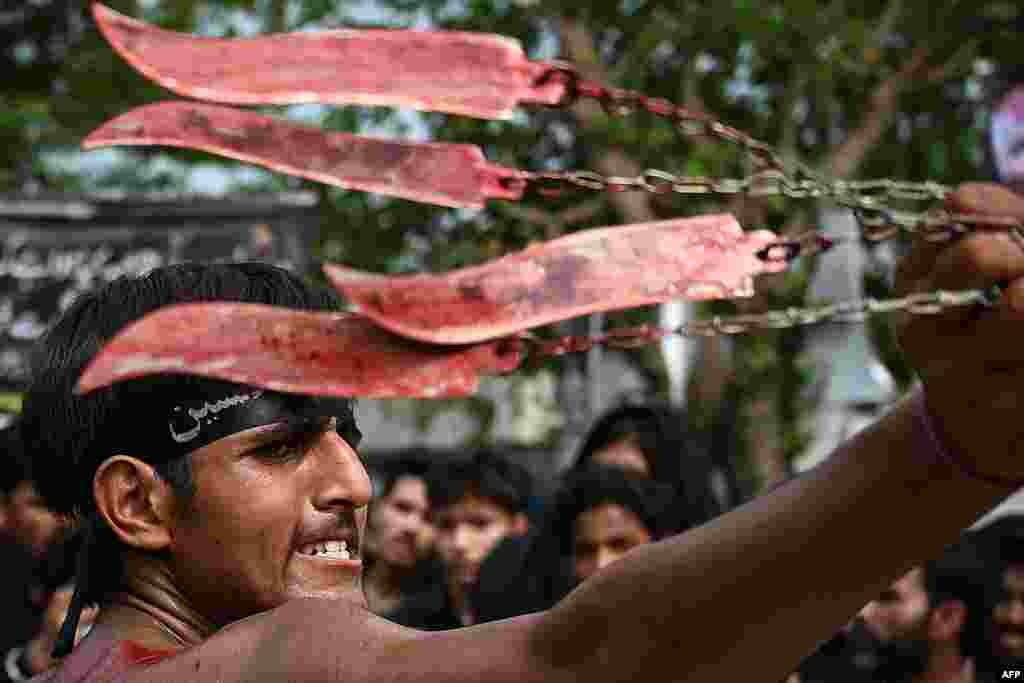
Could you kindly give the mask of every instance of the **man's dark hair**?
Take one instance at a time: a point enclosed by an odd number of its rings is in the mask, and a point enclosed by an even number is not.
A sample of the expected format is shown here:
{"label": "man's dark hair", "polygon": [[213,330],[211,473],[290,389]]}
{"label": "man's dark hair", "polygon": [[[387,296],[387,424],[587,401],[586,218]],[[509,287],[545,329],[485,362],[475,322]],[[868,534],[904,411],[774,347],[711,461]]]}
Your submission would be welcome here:
{"label": "man's dark hair", "polygon": [[942,556],[925,564],[922,568],[921,578],[924,589],[928,597],[929,608],[936,608],[950,601],[962,601],[967,615],[959,639],[960,652],[966,656],[972,656],[986,639],[986,616],[985,612],[986,578],[987,569],[983,557],[972,538],[966,537],[947,549]]}
{"label": "man's dark hair", "polygon": [[533,490],[532,477],[525,468],[490,450],[479,450],[468,460],[458,460],[432,467],[427,476],[428,493],[432,509],[437,510],[451,506],[470,496],[477,496],[492,501],[513,514],[527,513]]}
{"label": "man's dark hair", "polygon": [[970,536],[982,554],[986,569],[984,584],[985,595],[984,610],[986,637],[971,645],[976,648],[973,653],[978,671],[995,678],[1005,668],[1020,668],[1021,662],[1015,658],[1004,659],[994,648],[997,636],[992,618],[994,609],[1008,597],[1004,581],[1007,570],[1014,565],[1024,565],[1024,514],[1015,513],[1004,515],[970,532]]}
{"label": "man's dark hair", "polygon": [[652,479],[672,487],[676,492],[676,532],[704,523],[722,511],[712,491],[710,483],[713,467],[709,457],[696,435],[688,430],[686,413],[661,404],[625,404],[606,413],[594,424],[580,448],[573,468],[589,467],[598,451],[624,439],[629,439],[644,456]]}
{"label": "man's dark hair", "polygon": [[588,467],[568,472],[554,497],[550,511],[550,525],[547,531],[552,537],[558,539],[562,555],[570,554],[573,546],[576,520],[583,514],[592,509],[605,504],[616,504],[631,512],[639,518],[654,540],[660,539],[673,531],[675,521],[671,519],[673,496],[671,487],[656,481],[636,476],[616,467],[593,465]]}
{"label": "man's dark hair", "polygon": [[451,456],[424,448],[411,448],[392,453],[380,454],[381,453],[367,454],[365,458],[373,484],[375,500],[390,495],[396,482],[403,477],[415,477],[426,481],[427,474],[431,467],[441,459]]}
{"label": "man's dark hair", "polygon": [[[43,338],[33,358],[31,380],[19,422],[25,450],[36,485],[49,506],[60,514],[82,516],[93,525],[97,543],[107,547],[93,554],[90,564],[105,563],[88,570],[96,582],[86,598],[93,603],[101,592],[99,578],[107,585],[119,575],[119,562],[114,560],[108,544],[116,542],[110,529],[96,520],[91,480],[102,461],[115,454],[113,443],[124,443],[123,435],[141,424],[152,424],[145,418],[155,396],[205,389],[219,383],[190,375],[158,375],[123,382],[80,396],[74,390],[80,374],[105,343],[126,325],[165,305],[193,302],[225,301],[267,304],[307,310],[337,310],[337,302],[328,290],[313,288],[286,270],[258,262],[233,264],[183,264],[157,269],[142,277],[117,279],[100,289],[80,296]],[[187,501],[193,492],[189,456],[153,464],[156,471]],[[147,461],[147,452],[125,453]],[[145,434],[140,434],[133,443],[145,444]]]}
{"label": "man's dark hair", "polygon": [[0,431],[0,473],[0,496],[9,496],[21,482],[30,479],[29,469],[24,457],[18,426],[14,423]]}
{"label": "man's dark hair", "polygon": [[554,605],[572,590],[577,582],[572,565],[575,536],[575,522],[582,513],[606,503],[618,504],[637,515],[656,541],[674,532],[673,507],[674,490],[665,484],[632,474],[618,467],[592,465],[567,472],[538,523],[526,538],[506,540],[483,561],[471,599],[478,616],[483,621],[497,620],[546,609]]}

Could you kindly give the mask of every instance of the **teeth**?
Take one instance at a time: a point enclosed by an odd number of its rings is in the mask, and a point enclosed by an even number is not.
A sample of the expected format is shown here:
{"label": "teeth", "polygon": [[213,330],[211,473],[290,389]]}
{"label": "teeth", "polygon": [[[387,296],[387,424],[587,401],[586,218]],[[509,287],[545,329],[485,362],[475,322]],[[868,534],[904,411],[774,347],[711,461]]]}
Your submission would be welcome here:
{"label": "teeth", "polygon": [[316,543],[308,544],[300,548],[299,552],[305,555],[314,556],[321,556],[332,559],[351,559],[351,554],[346,541],[326,541]]}

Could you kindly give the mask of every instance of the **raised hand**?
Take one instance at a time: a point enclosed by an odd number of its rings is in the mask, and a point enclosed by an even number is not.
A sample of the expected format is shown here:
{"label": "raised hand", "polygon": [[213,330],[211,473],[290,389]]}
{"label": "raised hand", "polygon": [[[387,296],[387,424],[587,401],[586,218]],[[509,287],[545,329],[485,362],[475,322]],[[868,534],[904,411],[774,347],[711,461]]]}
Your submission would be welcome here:
{"label": "raised hand", "polygon": [[[940,435],[957,458],[984,475],[1006,479],[1024,479],[1024,417],[1022,413],[1024,390],[1024,232],[1001,225],[981,226],[956,242],[945,244],[918,243],[898,270],[897,285],[903,292],[998,288],[992,306],[952,310],[936,316],[908,316],[899,321],[899,339],[925,386],[928,406]],[[952,212],[981,216],[1014,217],[1024,225],[1024,197],[994,184],[964,184],[946,200]]]}

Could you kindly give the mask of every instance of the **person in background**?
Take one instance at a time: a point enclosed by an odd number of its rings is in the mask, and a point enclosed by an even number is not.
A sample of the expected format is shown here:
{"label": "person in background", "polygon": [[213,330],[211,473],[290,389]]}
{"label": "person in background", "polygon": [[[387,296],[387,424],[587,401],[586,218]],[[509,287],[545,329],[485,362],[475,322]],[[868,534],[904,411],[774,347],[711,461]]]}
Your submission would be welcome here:
{"label": "person in background", "polygon": [[679,532],[706,522],[722,511],[711,487],[713,467],[699,440],[687,430],[685,415],[660,404],[641,405],[625,404],[607,413],[596,421],[580,447],[573,469],[584,468],[592,464],[615,466],[670,486],[675,493],[673,530]]}
{"label": "person in background", "polygon": [[977,544],[970,535],[965,535],[961,541],[948,549],[937,559],[913,568],[898,579],[862,608],[855,619],[800,665],[796,679],[803,683],[830,683],[834,681],[871,681],[889,683],[969,683],[975,680],[974,655],[986,639],[985,614],[985,565]]}
{"label": "person in background", "polygon": [[477,452],[469,461],[458,461],[436,466],[430,470],[427,478],[432,517],[437,534],[436,546],[445,570],[444,587],[410,599],[404,607],[388,615],[390,619],[404,625],[429,630],[443,630],[478,623],[479,619],[471,599],[482,562],[504,538],[525,535],[529,529],[527,511],[533,488],[531,476],[522,466],[508,461],[490,450]]}
{"label": "person in background", "polygon": [[[52,544],[44,557],[36,566],[33,583],[28,601],[32,604],[37,624],[33,635],[24,642],[8,650],[0,674],[0,683],[23,681],[48,670],[57,663],[52,654],[74,593],[75,560],[80,544],[79,534],[70,533]],[[76,644],[88,633],[98,614],[97,607],[91,607],[82,611],[75,637]]]}
{"label": "person in background", "polygon": [[432,456],[425,451],[407,451],[371,467],[371,476],[375,485],[375,497],[369,508],[364,546],[364,562],[363,585],[370,610],[382,615],[397,611],[408,597],[428,588],[430,580],[439,578],[434,551],[435,532],[430,517],[430,507],[425,476]]}
{"label": "person in background", "polygon": [[37,562],[41,560],[61,531],[63,524],[59,517],[49,508],[37,489],[22,452],[17,423],[3,430],[0,443],[4,451],[2,456],[3,462],[2,489],[0,493],[0,530],[6,537],[28,552],[32,559]]}
{"label": "person in background", "polygon": [[620,559],[633,548],[664,538],[672,528],[671,511],[672,490],[657,482],[635,477],[614,467],[596,465],[571,473],[556,496],[553,511],[556,520],[552,530],[561,544],[562,557],[571,562],[574,586]]}
{"label": "person in background", "polygon": [[59,518],[44,504],[35,487],[23,451],[18,427],[16,423],[0,431],[0,556],[3,560],[3,581],[0,587],[0,652],[4,664],[0,679],[11,677],[12,666],[18,662],[25,645],[38,633],[47,598],[39,587],[36,577],[38,569],[62,528]]}
{"label": "person in background", "polygon": [[979,681],[999,681],[1004,670],[1024,670],[1024,514],[1012,513],[998,517],[973,532],[985,560],[986,570],[984,611],[986,632],[985,641],[975,654],[976,665]]}

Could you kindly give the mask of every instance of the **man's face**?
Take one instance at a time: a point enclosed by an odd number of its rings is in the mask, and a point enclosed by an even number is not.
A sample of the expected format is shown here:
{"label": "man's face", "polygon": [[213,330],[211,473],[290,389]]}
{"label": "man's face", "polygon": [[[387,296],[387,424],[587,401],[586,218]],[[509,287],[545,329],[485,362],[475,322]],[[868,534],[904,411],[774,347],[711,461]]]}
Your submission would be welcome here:
{"label": "man's face", "polygon": [[325,420],[301,431],[278,424],[249,429],[198,449],[191,455],[196,493],[187,510],[179,513],[170,550],[172,568],[185,594],[210,621],[222,625],[301,597],[339,597],[364,603],[360,582],[361,556],[359,545],[365,523],[365,508],[371,497],[370,479],[354,450],[333,430],[333,422]]}
{"label": "man's face", "polygon": [[859,647],[867,647],[873,662],[875,680],[909,680],[927,670],[931,653],[931,643],[929,636],[930,608],[920,569],[914,569],[898,580],[861,610],[852,631],[865,634]]}
{"label": "man's face", "polygon": [[632,548],[652,542],[652,536],[640,518],[631,511],[620,505],[612,503],[606,503],[587,510],[578,517],[575,524],[574,557],[575,574],[578,581],[584,581],[602,568],[616,561]]}
{"label": "man's face", "polygon": [[1019,193],[1024,193],[1024,85],[1020,85],[1009,92],[996,106],[993,112],[990,131],[993,155],[1000,181]]}
{"label": "man's face", "polygon": [[60,517],[48,508],[34,486],[30,481],[22,481],[16,487],[10,496],[7,508],[7,522],[14,540],[30,551],[34,557],[41,558],[62,527]]}
{"label": "man's face", "polygon": [[889,641],[911,637],[915,638],[925,634],[929,607],[928,596],[922,584],[921,569],[914,569],[903,576],[862,609],[859,615],[872,632],[882,641]]}
{"label": "man's face", "polygon": [[651,476],[650,469],[646,458],[632,437],[627,437],[610,444],[596,451],[592,457],[592,461],[597,464],[618,467],[643,476]]}
{"label": "man's face", "polygon": [[374,502],[369,515],[366,539],[366,551],[375,561],[406,569],[413,567],[429,548],[426,544],[426,539],[433,540],[433,531],[425,528],[431,526],[429,519],[429,504],[425,482],[419,477],[408,475],[397,478],[388,494]]}
{"label": "man's face", "polygon": [[1012,564],[1004,571],[1002,581],[1003,595],[992,611],[992,620],[996,631],[992,639],[993,650],[997,657],[1005,658],[1024,659],[1024,564]]}
{"label": "man's face", "polygon": [[449,582],[466,588],[476,582],[481,562],[500,541],[510,535],[522,532],[523,517],[516,515],[491,500],[474,495],[470,495],[449,506],[436,511],[435,516],[437,533],[436,542],[438,552],[448,571]]}

